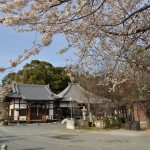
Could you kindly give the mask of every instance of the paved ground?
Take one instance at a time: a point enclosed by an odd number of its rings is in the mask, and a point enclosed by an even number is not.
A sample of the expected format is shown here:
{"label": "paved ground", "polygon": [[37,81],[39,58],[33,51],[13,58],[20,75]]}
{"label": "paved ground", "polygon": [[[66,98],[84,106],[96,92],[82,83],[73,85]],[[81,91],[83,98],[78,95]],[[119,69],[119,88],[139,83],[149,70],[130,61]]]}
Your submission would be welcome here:
{"label": "paved ground", "polygon": [[8,146],[8,150],[149,150],[150,148],[150,132],[149,130],[145,131],[129,131],[125,130],[105,131],[101,131],[69,130],[65,129],[65,125],[55,124],[44,124],[36,125],[38,124],[31,125],[9,126],[6,127],[0,126],[0,147],[5,142]]}

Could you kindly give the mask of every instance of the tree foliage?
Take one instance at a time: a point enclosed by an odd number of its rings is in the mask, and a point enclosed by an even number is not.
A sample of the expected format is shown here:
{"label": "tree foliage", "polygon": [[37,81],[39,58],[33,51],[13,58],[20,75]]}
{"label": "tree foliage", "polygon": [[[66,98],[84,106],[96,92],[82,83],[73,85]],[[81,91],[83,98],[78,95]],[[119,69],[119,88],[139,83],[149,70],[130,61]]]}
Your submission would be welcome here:
{"label": "tree foliage", "polygon": [[[81,75],[79,81],[84,88],[94,94],[110,99],[110,103],[104,102],[105,106],[102,105],[98,106],[94,106],[93,111],[97,109],[97,113],[102,112],[106,114],[107,110],[103,108],[108,108],[109,113],[114,113],[114,108],[116,111],[116,116],[120,110],[120,108],[124,108],[129,109],[132,111],[132,116],[133,114],[133,107],[136,103],[142,109],[147,118],[147,122],[149,125],[150,119],[150,110],[149,112],[150,104],[150,81],[149,83],[150,74],[144,68],[139,70],[139,65],[135,66],[137,67],[134,66],[133,74],[131,74],[130,78],[127,79],[122,82],[116,82],[121,78],[125,79],[125,77],[120,75],[121,76],[118,76],[114,74],[109,74],[106,72],[102,72],[98,75],[94,77],[89,75],[87,76]],[[113,80],[107,80],[108,77],[111,78],[113,77]],[[106,105],[107,103],[107,107],[105,107]]]}
{"label": "tree foliage", "polygon": [[9,103],[8,102],[4,102],[5,98],[5,94],[9,93],[11,90],[12,85],[11,84],[7,84],[1,88],[0,91],[0,114],[2,117],[2,121],[3,121],[7,120],[8,122],[9,116]]}
{"label": "tree foliage", "polygon": [[16,73],[12,72],[13,73],[10,73],[3,78],[2,83],[3,85],[11,83],[12,81],[24,83],[29,84],[49,84],[53,92],[57,93],[62,91],[68,84],[69,80],[70,81],[69,77],[66,72],[64,67],[55,67],[51,65],[53,64],[48,63],[48,62],[36,60],[32,60],[31,63],[27,63],[23,68],[24,69],[20,70]]}
{"label": "tree foliage", "polygon": [[[125,58],[126,54],[131,52],[138,46],[140,46],[142,51],[146,51],[150,48],[149,39],[150,20],[149,9],[150,7],[149,0],[128,0],[124,1],[114,0],[29,0],[14,0],[10,1],[6,0],[0,0],[0,9],[3,13],[0,19],[0,23],[4,25],[14,27],[16,31],[21,32],[35,31],[41,35],[40,41],[34,39],[34,46],[30,49],[25,49],[23,54],[21,55],[15,60],[10,61],[12,67],[17,65],[32,55],[38,54],[44,46],[50,45],[54,36],[61,33],[68,41],[68,46],[62,49],[58,52],[61,54],[68,51],[71,48],[75,46],[76,50],[75,54],[79,57],[79,59],[77,66],[83,67],[87,69],[96,69],[103,64],[103,60],[109,60],[111,57],[111,60],[115,61],[114,66],[117,64],[120,59]],[[0,70],[3,71],[8,68],[1,68]]]}
{"label": "tree foliage", "polygon": [[[10,60],[11,67],[14,67],[32,55],[38,54],[44,46],[49,46],[53,41],[53,37],[58,34],[64,36],[68,42],[68,47],[62,47],[62,49],[58,51],[59,54],[63,54],[73,48],[75,49],[75,54],[78,58],[75,65],[81,71],[89,72],[89,75],[94,73],[99,74],[105,71],[105,79],[99,81],[100,84],[108,86],[112,93],[125,83],[132,83],[134,79],[134,85],[138,85],[138,90],[145,89],[145,93],[149,91],[147,84],[144,80],[142,85],[140,82],[142,77],[148,78],[150,70],[150,45],[149,41],[150,33],[150,16],[149,11],[150,5],[149,0],[96,0],[23,0],[14,0],[10,1],[4,0],[0,0],[0,9],[3,13],[0,19],[0,23],[6,26],[10,26],[19,32],[26,32],[35,31],[35,34],[41,36],[39,42],[37,38],[33,39],[33,47],[30,49],[25,49],[22,55],[20,55],[15,60]],[[35,76],[31,78],[28,77],[29,70],[23,75],[30,80],[34,80]],[[1,72],[9,68],[0,68]],[[40,80],[41,83],[45,82]],[[38,72],[39,75],[42,72]]]}

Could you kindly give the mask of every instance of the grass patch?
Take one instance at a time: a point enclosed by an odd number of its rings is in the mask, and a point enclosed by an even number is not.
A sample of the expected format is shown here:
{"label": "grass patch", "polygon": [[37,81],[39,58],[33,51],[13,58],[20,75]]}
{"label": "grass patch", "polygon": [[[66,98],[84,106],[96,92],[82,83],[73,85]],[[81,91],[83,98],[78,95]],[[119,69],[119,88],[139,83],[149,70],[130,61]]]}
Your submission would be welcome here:
{"label": "grass patch", "polygon": [[87,127],[85,128],[84,129],[84,130],[95,131],[103,130],[104,129],[93,127]]}

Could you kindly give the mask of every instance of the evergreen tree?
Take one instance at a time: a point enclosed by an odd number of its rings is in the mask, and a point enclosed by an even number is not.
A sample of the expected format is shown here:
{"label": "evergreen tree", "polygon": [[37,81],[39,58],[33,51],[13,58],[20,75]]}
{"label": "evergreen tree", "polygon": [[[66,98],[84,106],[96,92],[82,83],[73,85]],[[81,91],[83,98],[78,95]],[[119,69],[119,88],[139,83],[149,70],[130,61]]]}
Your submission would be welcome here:
{"label": "evergreen tree", "polygon": [[22,83],[27,84],[39,84],[43,85],[45,84],[49,84],[51,88],[54,93],[58,93],[62,91],[68,84],[69,80],[70,81],[69,77],[66,72],[65,69],[65,67],[55,67],[51,64],[47,62],[43,61],[36,60],[32,60],[31,63],[28,63],[23,67],[24,68],[16,73],[13,73],[15,72],[10,73],[4,77],[2,81],[2,85],[4,85],[12,82],[13,81]]}

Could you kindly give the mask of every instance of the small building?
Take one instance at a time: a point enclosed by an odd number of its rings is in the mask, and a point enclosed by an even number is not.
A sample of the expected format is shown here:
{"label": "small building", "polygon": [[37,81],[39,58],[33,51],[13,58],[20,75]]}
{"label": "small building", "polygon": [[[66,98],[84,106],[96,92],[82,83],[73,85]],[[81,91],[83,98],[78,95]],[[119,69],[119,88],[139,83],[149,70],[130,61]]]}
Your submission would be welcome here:
{"label": "small building", "polygon": [[[149,102],[145,100],[141,100],[141,101],[134,102],[133,107],[134,120],[137,121],[141,122],[140,123],[141,128],[149,128],[150,124],[149,125],[150,120],[149,122],[150,118],[150,110],[148,106],[149,106]],[[148,103],[148,105],[145,104]]]}
{"label": "small building", "polygon": [[[105,98],[100,96],[95,95],[87,91],[83,88],[77,83],[69,83],[67,87],[61,92],[57,95],[64,98],[62,99],[60,99],[59,108],[60,106],[60,114],[64,117],[71,117],[67,115],[69,115],[70,110],[72,110],[73,115],[77,116],[81,115],[82,111],[80,110],[83,109],[83,106],[86,106],[87,109],[92,109],[90,108],[94,107],[98,109],[93,109],[92,112],[94,115],[98,115],[96,114],[98,110],[102,112],[99,108],[104,109],[105,109],[106,112],[106,105],[111,102],[110,99]],[[98,114],[102,116],[104,114]],[[91,106],[88,106],[89,105]]]}
{"label": "small building", "polygon": [[9,102],[9,115],[12,121],[25,121],[29,123],[33,121],[40,121],[45,122],[48,120],[50,120],[57,119],[55,115],[56,110],[58,109],[57,106],[58,106],[57,101],[58,101],[63,98],[53,93],[50,88],[49,85],[42,85],[26,84],[14,83],[12,86],[12,93],[8,93],[5,98],[5,102]]}

